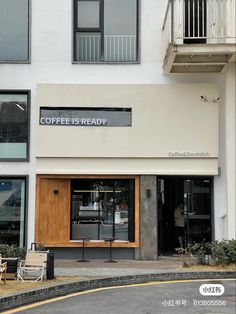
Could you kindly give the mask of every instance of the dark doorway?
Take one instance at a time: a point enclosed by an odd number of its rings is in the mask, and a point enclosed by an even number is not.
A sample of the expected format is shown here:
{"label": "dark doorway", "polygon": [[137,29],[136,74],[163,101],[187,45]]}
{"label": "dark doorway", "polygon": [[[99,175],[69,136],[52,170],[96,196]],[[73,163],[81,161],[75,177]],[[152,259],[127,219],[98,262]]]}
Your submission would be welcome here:
{"label": "dark doorway", "polygon": [[[174,254],[177,247],[185,246],[189,243],[207,241],[211,241],[211,237],[212,229],[211,225],[212,209],[212,178],[186,177],[175,177],[169,176],[167,177],[159,177],[157,183],[158,191],[158,249],[159,255]],[[182,218],[179,216],[181,212]]]}
{"label": "dark doorway", "polygon": [[184,42],[185,44],[206,43],[207,29],[207,5],[206,0],[185,0],[184,3]]}

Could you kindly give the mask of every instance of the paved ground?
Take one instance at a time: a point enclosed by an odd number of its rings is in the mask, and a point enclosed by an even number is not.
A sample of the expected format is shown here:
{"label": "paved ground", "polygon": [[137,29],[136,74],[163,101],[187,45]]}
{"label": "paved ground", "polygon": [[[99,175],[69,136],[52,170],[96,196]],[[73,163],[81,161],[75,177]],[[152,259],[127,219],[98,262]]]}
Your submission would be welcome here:
{"label": "paved ground", "polygon": [[[59,301],[51,300],[50,303],[31,308],[26,306],[23,309],[19,308],[15,313],[29,314],[27,313],[42,314],[48,313],[53,314],[68,313],[92,314],[92,313],[101,314],[118,314],[122,313],[127,314],[141,314],[172,313],[179,314],[190,313],[194,314],[205,313],[220,313],[235,314],[235,280],[227,280],[209,281],[174,282],[160,282],[151,284],[136,285],[128,287],[119,287],[104,289],[98,289],[92,292],[83,293],[79,293],[75,296],[71,297],[68,296]],[[222,296],[202,296],[199,291],[199,287],[205,283],[222,285],[225,290]]]}
{"label": "paved ground", "polygon": [[104,260],[92,260],[87,263],[81,263],[76,260],[55,260],[55,279],[42,282],[44,283],[39,282],[35,283],[34,282],[8,281],[5,286],[0,282],[0,298],[7,295],[17,293],[54,284],[59,284],[70,281],[81,281],[91,279],[111,277],[138,275],[181,272],[216,271],[236,271],[236,267],[213,267],[197,266],[185,268],[182,267],[182,258],[178,257],[162,257],[157,261],[147,261],[125,260],[120,260],[116,263],[105,263]]}
{"label": "paved ground", "polygon": [[162,257],[157,261],[148,261],[126,260],[120,260],[115,263],[107,263],[102,260],[92,260],[87,263],[82,263],[75,260],[55,260],[55,276],[69,275],[86,276],[95,278],[98,277],[123,276],[129,275],[157,273],[169,271],[168,272],[179,270],[186,270],[182,266],[182,259],[177,257],[167,258]]}
{"label": "paved ground", "polygon": [[120,276],[133,275],[150,274],[172,272],[180,271],[184,272],[209,271],[215,270],[220,271],[236,271],[236,266],[224,267],[213,267],[199,266],[195,265],[192,267],[182,267],[183,263],[182,258],[178,257],[166,257],[161,257],[156,261],[123,260],[119,260],[117,263],[106,263],[102,260],[93,260],[87,263],[81,263],[74,260],[55,260],[55,276],[67,276],[71,275],[91,277],[94,278],[101,277]]}
{"label": "paved ground", "polygon": [[183,261],[181,257],[162,257],[157,261],[148,261],[120,260],[116,263],[105,263],[104,260],[92,260],[87,263],[81,263],[76,260],[55,260],[55,279],[45,281],[42,283],[7,281],[7,284],[0,283],[0,311],[6,309],[55,297],[61,295],[67,295],[71,293],[101,287],[108,287],[133,283],[168,280],[202,278],[236,278],[236,265],[225,267],[194,266],[190,267],[182,267]]}

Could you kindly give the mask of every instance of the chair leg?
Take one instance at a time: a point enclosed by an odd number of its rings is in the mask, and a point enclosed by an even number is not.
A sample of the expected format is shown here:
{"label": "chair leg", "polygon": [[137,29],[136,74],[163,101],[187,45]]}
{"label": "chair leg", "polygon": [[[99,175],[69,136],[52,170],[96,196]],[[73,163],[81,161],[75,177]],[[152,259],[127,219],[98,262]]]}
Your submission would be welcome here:
{"label": "chair leg", "polygon": [[[39,272],[39,270],[31,270],[31,271],[29,270],[19,269],[17,273],[17,280],[20,280],[25,281],[24,279],[25,275],[29,274],[28,275],[30,279],[31,278],[32,279],[28,281],[35,282],[41,281],[42,282],[45,277],[46,279],[46,270],[45,268],[42,272],[42,270],[40,270],[41,272],[39,276],[37,273],[37,276],[34,275],[35,271]],[[33,276],[36,279],[32,280]]]}
{"label": "chair leg", "polygon": [[6,268],[4,271],[4,284],[6,284]]}
{"label": "chair leg", "polygon": [[2,271],[4,272],[1,272],[0,279],[0,283],[2,280],[5,286],[6,283],[6,270]]}

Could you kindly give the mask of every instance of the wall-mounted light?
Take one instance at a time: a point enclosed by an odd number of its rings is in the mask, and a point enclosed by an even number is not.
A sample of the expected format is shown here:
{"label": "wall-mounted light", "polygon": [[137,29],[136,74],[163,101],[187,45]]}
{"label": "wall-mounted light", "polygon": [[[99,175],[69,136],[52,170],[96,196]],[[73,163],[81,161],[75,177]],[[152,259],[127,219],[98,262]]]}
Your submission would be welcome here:
{"label": "wall-mounted light", "polygon": [[151,197],[151,190],[150,189],[146,189],[146,197],[149,198]]}

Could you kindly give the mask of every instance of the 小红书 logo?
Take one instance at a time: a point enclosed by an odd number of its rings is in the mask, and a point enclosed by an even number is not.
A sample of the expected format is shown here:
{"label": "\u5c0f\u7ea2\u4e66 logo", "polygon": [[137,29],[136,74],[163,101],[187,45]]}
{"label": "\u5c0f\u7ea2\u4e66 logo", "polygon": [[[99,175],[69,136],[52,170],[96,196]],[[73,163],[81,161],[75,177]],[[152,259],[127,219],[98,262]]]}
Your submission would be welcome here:
{"label": "\u5c0f\u7ea2\u4e66 logo", "polygon": [[219,296],[223,295],[223,294],[225,290],[224,286],[220,284],[204,284],[200,286],[199,291],[201,295],[206,296]]}

